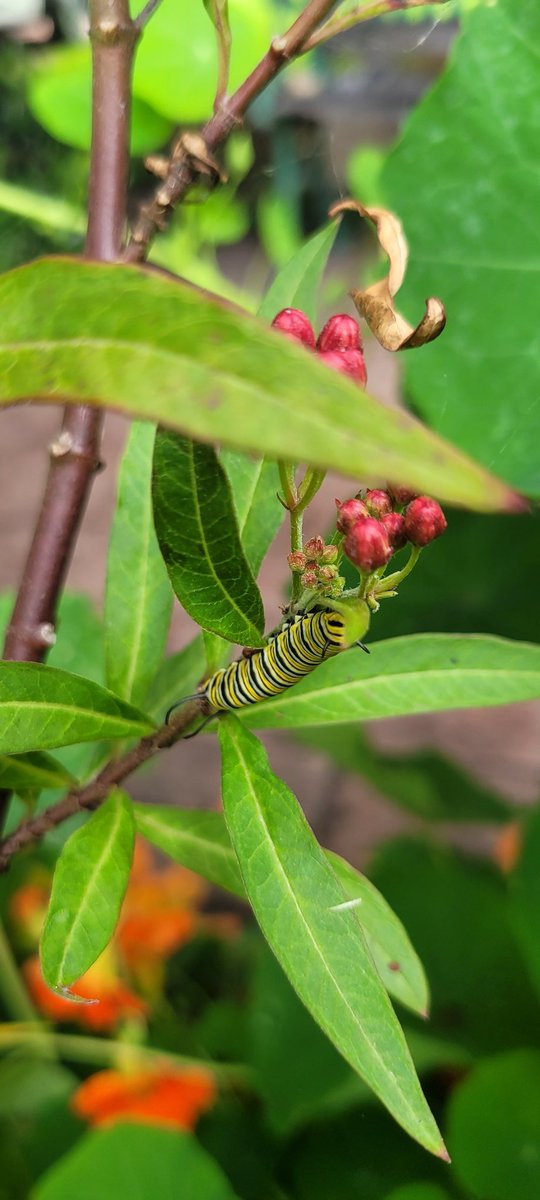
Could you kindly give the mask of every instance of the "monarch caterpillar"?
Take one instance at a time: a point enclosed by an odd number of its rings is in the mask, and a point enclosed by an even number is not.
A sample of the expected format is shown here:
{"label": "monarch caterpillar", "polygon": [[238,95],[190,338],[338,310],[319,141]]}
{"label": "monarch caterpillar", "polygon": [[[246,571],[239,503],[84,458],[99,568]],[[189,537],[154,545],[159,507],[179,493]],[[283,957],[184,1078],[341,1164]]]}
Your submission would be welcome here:
{"label": "monarch caterpillar", "polygon": [[[323,661],[349,647],[344,616],[335,611],[315,611],[292,619],[270,638],[264,649],[256,651],[217,671],[206,683],[203,689],[191,698],[202,698],[212,717],[217,712],[240,708],[272,697],[289,688]],[[176,704],[167,713],[166,721],[177,704]]]}

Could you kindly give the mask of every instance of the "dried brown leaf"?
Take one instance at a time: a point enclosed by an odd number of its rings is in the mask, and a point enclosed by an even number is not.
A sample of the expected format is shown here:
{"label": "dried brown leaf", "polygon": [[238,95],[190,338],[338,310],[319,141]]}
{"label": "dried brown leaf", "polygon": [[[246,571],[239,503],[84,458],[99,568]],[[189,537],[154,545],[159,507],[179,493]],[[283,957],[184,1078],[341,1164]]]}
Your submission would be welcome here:
{"label": "dried brown leaf", "polygon": [[360,315],[364,317],[377,339],[384,348],[393,352],[418,347],[437,338],[443,330],[446,323],[446,315],[442,302],[436,298],[426,299],[426,309],[421,321],[414,327],[399,313],[394,303],[394,297],[404,280],[408,256],[408,247],[401,223],[394,213],[380,207],[365,207],[360,202],[351,199],[338,202],[329,212],[331,219],[345,210],[356,211],[360,216],[369,219],[375,227],[380,245],[390,261],[388,274],[381,280],[363,290],[353,290],[350,294]]}

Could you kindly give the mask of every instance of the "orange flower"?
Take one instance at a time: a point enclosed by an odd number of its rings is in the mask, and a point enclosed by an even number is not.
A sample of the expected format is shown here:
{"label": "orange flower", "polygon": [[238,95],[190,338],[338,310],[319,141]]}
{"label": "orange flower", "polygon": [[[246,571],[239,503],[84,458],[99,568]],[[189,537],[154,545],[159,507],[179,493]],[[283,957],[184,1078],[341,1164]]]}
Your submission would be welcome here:
{"label": "orange flower", "polygon": [[9,914],[19,939],[24,946],[29,948],[37,946],[47,910],[50,890],[50,874],[42,870],[32,873],[30,880],[15,891],[12,895],[9,902]]}
{"label": "orange flower", "polygon": [[43,979],[38,955],[33,956],[24,963],[22,969],[29,992],[36,1006],[43,1015],[51,1020],[77,1023],[83,1028],[97,1032],[114,1031],[122,1021],[147,1014],[147,1004],[124,985],[112,968],[106,951],[94,965],[70,990],[76,995],[99,1003],[80,1004],[63,998],[48,988]]}
{"label": "orange flower", "polygon": [[198,926],[199,918],[197,908],[207,893],[207,886],[201,878],[184,868],[175,865],[160,869],[155,867],[153,856],[145,844],[137,840],[132,874],[120,916],[115,939],[126,967],[131,971],[145,975],[150,963],[161,962],[192,937]]}
{"label": "orange flower", "polygon": [[517,821],[506,825],[498,835],[493,845],[492,856],[495,862],[504,874],[509,874],[515,867],[520,857],[522,850],[523,834],[521,826]]}
{"label": "orange flower", "polygon": [[200,1115],[215,1103],[216,1087],[212,1074],[199,1068],[180,1069],[165,1065],[126,1074],[112,1069],[98,1072],[85,1081],[72,1096],[71,1103],[74,1113],[94,1126],[102,1126],[125,1120],[183,1129],[192,1129]]}

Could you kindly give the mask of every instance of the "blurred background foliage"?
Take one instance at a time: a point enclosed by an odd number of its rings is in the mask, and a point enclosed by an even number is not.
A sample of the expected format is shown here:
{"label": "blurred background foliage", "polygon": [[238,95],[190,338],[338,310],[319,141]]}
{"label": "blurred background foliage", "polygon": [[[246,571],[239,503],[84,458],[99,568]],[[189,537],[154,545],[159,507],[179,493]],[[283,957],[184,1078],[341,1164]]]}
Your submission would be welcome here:
{"label": "blurred background foliage", "polygon": [[[411,1050],[453,1158],[451,1168],[431,1159],[401,1133],[320,1033],[240,910],[171,866],[162,870],[141,851],[144,928],[133,890],[131,915],[148,952],[143,962],[121,946],[122,923],[99,979],[106,1026],[95,1027],[92,1006],[50,1011],[30,967],[54,861],[65,827],[0,881],[1,915],[26,982],[16,986],[8,942],[0,942],[3,1019],[0,1037],[0,1200],[110,1200],[128,1185],[134,1200],[156,1195],[216,1200],[535,1200],[540,1193],[540,822],[537,808],[524,813],[434,753],[395,758],[376,750],[361,730],[345,727],[301,736],[417,819],[415,838],[393,839],[379,848],[367,871],[401,918],[426,968],[433,997],[429,1024],[404,1014]],[[537,440],[532,399],[538,395],[537,242],[537,132],[540,122],[540,13],[535,0],[462,1],[371,22],[304,60],[268,90],[224,151],[229,182],[214,194],[194,193],[151,252],[154,261],[255,310],[269,277],[325,219],[329,203],[348,192],[368,203],[390,203],[402,217],[412,250],[403,304],[413,313],[433,291],[447,302],[449,322],[443,339],[405,362],[405,396],[428,423],[533,496],[539,492]],[[3,270],[41,254],[79,251],[84,233],[90,78],[84,4],[74,0],[4,0],[0,11],[0,265]],[[421,569],[379,617],[379,636],[438,630],[493,633],[524,640],[537,638],[539,566],[536,518],[474,517],[454,512],[445,538],[430,548]],[[214,38],[203,4],[164,0],[140,46],[134,83],[132,184],[137,197],[149,187],[141,156],[164,148],[176,123],[194,125],[210,114],[213,96]],[[233,83],[240,81],[301,1],[230,0],[233,35]],[[97,679],[102,678],[103,627],[85,597],[67,595],[61,608],[61,637],[50,662]],[[322,301],[327,308],[374,266],[369,236],[346,220]],[[208,1089],[204,1105],[183,1063],[164,1083],[163,1064],[144,1056],[153,1045],[178,1056],[227,1064]],[[445,822],[489,822],[491,858],[446,845]],[[124,1088],[112,1118],[110,1077],[89,1117],[80,1097],[85,1080],[112,1068]],[[101,748],[82,746],[57,753],[65,768],[84,777]],[[39,1011],[54,1021],[55,1038],[25,1042],[18,1025]],[[135,1092],[144,1128],[131,1128]],[[21,788],[18,812],[38,797]],[[47,790],[36,800],[42,807],[60,794]],[[141,1062],[150,1073],[136,1089]],[[403,138],[395,135],[410,111]]]}

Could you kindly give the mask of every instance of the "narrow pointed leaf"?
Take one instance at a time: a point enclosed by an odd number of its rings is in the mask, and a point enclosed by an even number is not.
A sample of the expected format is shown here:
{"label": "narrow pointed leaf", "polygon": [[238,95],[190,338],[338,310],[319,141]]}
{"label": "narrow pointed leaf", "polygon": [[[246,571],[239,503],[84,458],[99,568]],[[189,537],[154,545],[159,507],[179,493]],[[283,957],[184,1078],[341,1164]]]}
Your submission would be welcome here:
{"label": "narrow pointed leaf", "polygon": [[261,646],[264,615],[261,596],[242,550],[230,490],[225,473],[213,449],[161,429],[156,436],[153,473],[154,518],[159,545],[176,595],[187,612],[203,628],[233,642],[250,646]]}
{"label": "narrow pointed leaf", "polygon": [[280,310],[286,307],[298,308],[305,312],[311,321],[315,323],[317,298],[322,277],[340,225],[340,220],[334,220],[307,240],[279,272],[265,295],[258,309],[258,315],[270,322]]}
{"label": "narrow pointed leaf", "polygon": [[87,971],[107,945],[115,929],[128,882],[133,853],[135,829],[130,798],[116,790],[109,798],[66,843],[57,862],[47,916],[42,935],[40,948],[42,972],[47,983],[53,989],[67,988]]}
{"label": "narrow pointed leaf", "polygon": [[276,463],[262,459],[254,459],[234,451],[224,450],[220,452],[220,460],[225,470],[231,487],[241,541],[248,562],[253,574],[257,576],[261,563],[283,520],[285,511],[277,496],[280,486],[279,473]]}
{"label": "narrow pointed leaf", "polygon": [[92,681],[49,666],[2,661],[0,665],[0,754],[17,753],[53,748],[83,742],[142,736],[150,732],[153,727],[149,718]]}
{"label": "narrow pointed leaf", "polygon": [[444,1145],[421,1090],[405,1040],[366,945],[357,917],[352,909],[335,910],[344,901],[344,893],[326,857],[318,845],[291,792],[270,770],[263,747],[230,715],[220,721],[220,737],[223,761],[222,785],[226,822],[239,860],[248,897],[265,937],[304,1004],[345,1058],[355,1068],[407,1132],[433,1153],[445,1157]]}
{"label": "narrow pointed leaf", "polygon": [[7,788],[14,791],[30,789],[55,788],[75,782],[73,776],[61,763],[48,754],[40,752],[10,756],[6,755],[0,756],[0,788]]}
{"label": "narrow pointed leaf", "polygon": [[487,511],[515,507],[516,498],[509,488],[426,429],[407,413],[387,408],[299,347],[247,314],[232,311],[193,288],[145,268],[89,263],[65,258],[40,261],[1,276],[0,404],[33,399],[99,404],[171,427],[193,438],[278,458],[296,459],[359,478],[391,478],[445,499]]}
{"label": "narrow pointed leaf", "polygon": [[120,467],[117,503],[109,546],[105,611],[105,644],[107,685],[118,695],[135,704],[144,704],[149,685],[162,659],[169,626],[172,601],[172,591],[154,531],[151,492],[152,457],[155,433],[154,427],[147,423],[135,422],[131,429]]}
{"label": "narrow pointed leaf", "polygon": [[356,650],[344,653],[324,663],[298,684],[273,700],[255,704],[240,711],[241,720],[252,728],[290,728],[321,725],[452,709],[499,705],[537,698],[540,694],[540,647],[493,637],[438,635],[416,635],[373,644],[369,657]]}
{"label": "narrow pointed leaf", "polygon": [[[365,936],[377,969],[387,991],[415,1012],[425,1015],[429,998],[427,983],[422,966],[402,924],[380,893],[368,879],[338,856],[329,851],[325,852],[343,888],[345,899],[362,900],[354,909]],[[136,804],[134,811],[138,831],[175,861],[201,875],[210,882],[244,899],[246,894],[237,858],[222,813],[169,808],[163,806]]]}

